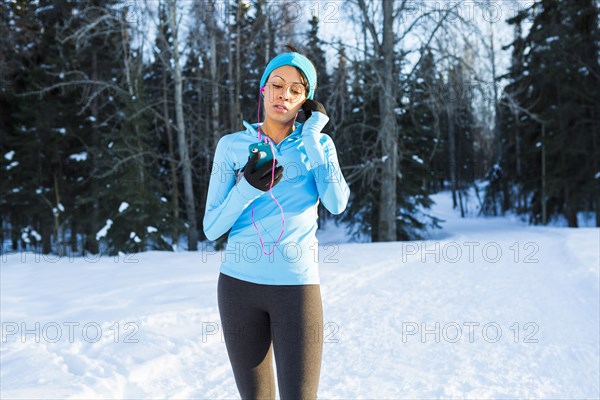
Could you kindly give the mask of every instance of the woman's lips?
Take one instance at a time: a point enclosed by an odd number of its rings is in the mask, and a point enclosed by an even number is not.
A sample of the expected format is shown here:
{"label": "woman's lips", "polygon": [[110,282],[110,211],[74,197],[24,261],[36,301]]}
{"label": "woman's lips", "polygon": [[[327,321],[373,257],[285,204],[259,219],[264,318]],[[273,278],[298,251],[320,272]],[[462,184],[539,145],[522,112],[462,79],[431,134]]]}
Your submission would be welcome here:
{"label": "woman's lips", "polygon": [[276,111],[282,113],[287,113],[288,111],[288,110],[285,106],[281,105],[275,105],[273,106]]}

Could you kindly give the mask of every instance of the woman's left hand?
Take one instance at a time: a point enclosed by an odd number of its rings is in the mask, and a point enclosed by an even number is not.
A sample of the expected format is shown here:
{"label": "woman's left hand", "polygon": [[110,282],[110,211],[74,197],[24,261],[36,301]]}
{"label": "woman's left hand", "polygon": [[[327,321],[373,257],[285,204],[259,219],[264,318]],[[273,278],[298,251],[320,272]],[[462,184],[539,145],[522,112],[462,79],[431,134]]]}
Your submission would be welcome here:
{"label": "woman's left hand", "polygon": [[315,100],[309,99],[308,99],[303,103],[302,108],[303,112],[304,111],[306,119],[307,121],[311,116],[313,111],[316,111],[321,113],[325,115],[327,115],[327,114],[323,105],[319,102]]}
{"label": "woman's left hand", "polygon": [[[307,121],[313,116],[313,112],[317,112],[327,116],[327,113],[323,104],[315,100],[309,99],[306,99],[302,106],[302,109],[305,115],[305,120]],[[331,126],[331,122],[328,117],[328,123],[321,129],[321,132],[326,132],[330,131]]]}

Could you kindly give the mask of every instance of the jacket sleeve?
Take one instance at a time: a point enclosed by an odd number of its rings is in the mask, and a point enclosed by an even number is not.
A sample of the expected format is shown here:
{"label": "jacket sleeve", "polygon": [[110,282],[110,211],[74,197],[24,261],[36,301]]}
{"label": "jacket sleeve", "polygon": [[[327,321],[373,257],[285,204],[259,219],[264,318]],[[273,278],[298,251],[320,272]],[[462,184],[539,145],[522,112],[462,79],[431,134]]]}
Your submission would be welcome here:
{"label": "jacket sleeve", "polygon": [[338,160],[335,144],[329,135],[320,132],[322,128],[326,125],[329,119],[326,115],[318,112],[313,112],[313,115],[305,122],[302,133],[303,142],[310,162],[320,198],[324,206],[333,214],[339,214],[343,212],[347,205],[350,194],[350,190],[341,171]]}
{"label": "jacket sleeve", "polygon": [[230,229],[245,209],[257,198],[266,193],[250,185],[243,176],[237,183],[233,166],[228,156],[229,146],[231,139],[224,135],[218,142],[213,161],[207,194],[205,212],[203,222],[203,229],[206,236],[209,240],[216,240]]}

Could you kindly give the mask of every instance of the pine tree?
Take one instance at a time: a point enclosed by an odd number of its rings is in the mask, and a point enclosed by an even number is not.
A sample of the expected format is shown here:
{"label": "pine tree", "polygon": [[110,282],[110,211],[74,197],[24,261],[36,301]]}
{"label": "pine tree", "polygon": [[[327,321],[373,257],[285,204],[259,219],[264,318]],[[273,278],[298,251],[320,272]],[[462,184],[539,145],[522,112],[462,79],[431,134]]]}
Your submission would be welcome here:
{"label": "pine tree", "polygon": [[[4,199],[8,216],[14,249],[18,244],[19,238],[24,249],[29,244],[35,247],[37,238],[41,239],[43,253],[66,251],[67,232],[76,219],[76,196],[81,171],[78,162],[85,156],[80,152],[85,149],[77,132],[79,124],[83,122],[83,118],[77,114],[78,108],[71,89],[62,83],[74,57],[74,46],[57,42],[56,37],[76,8],[75,4],[64,5],[56,1],[42,1],[37,4],[26,2],[14,2],[9,5],[9,30],[15,34],[12,44],[17,51],[15,62],[21,64],[21,68],[14,68],[7,78],[11,83],[10,92],[5,92],[4,102],[10,109],[8,113],[2,113],[4,121],[3,147],[12,152],[12,166],[3,179],[7,195]],[[72,234],[70,240],[74,244],[75,240]]]}
{"label": "pine tree", "polygon": [[310,25],[310,29],[307,34],[307,43],[304,49],[305,54],[313,63],[318,73],[318,84],[315,93],[315,98],[327,106],[329,104],[330,94],[333,89],[330,83],[331,79],[327,71],[328,65],[323,48],[324,44],[318,35],[319,25],[319,18],[314,14],[313,17],[308,21]]}
{"label": "pine tree", "polygon": [[[545,223],[549,218],[563,215],[569,226],[578,226],[577,215],[578,211],[590,211],[598,206],[598,186],[600,182],[594,177],[598,170],[598,122],[594,115],[598,114],[597,96],[598,92],[598,48],[599,30],[597,25],[598,9],[594,1],[573,2],[554,0],[544,0],[533,5],[524,13],[508,22],[518,26],[526,15],[533,18],[533,26],[523,41],[518,38],[514,43],[513,67],[510,76],[512,81],[503,94],[506,111],[499,114],[503,119],[500,124],[506,128],[512,127],[519,134],[512,139],[507,131],[503,133],[504,139],[503,168],[517,169],[517,186],[522,198],[531,199],[528,204],[518,206],[519,210],[527,211],[533,223]],[[509,176],[510,169],[503,174],[505,208],[515,206],[510,194],[510,188],[514,183]],[[517,150],[515,157],[509,153],[511,149]]]}
{"label": "pine tree", "polygon": [[143,77],[143,88],[149,99],[158,99],[153,108],[154,112],[148,117],[152,122],[150,129],[151,133],[157,138],[154,152],[157,153],[156,166],[157,177],[164,186],[165,195],[160,199],[170,210],[168,219],[171,230],[168,235],[173,248],[177,247],[181,232],[185,232],[184,223],[180,215],[180,194],[182,190],[182,184],[179,178],[177,169],[178,159],[176,148],[175,128],[173,122],[175,113],[173,107],[173,81],[170,72],[170,58],[168,48],[168,44],[170,40],[170,31],[164,2],[159,2],[158,7],[158,33],[155,40],[152,62],[145,66]]}
{"label": "pine tree", "polygon": [[340,123],[338,131],[343,132],[344,144],[340,148],[339,160],[350,187],[351,193],[360,194],[351,196],[346,211],[341,215],[341,220],[348,223],[349,227],[348,234],[357,241],[360,237],[367,237],[374,241],[378,240],[377,231],[377,224],[379,212],[378,200],[379,196],[378,187],[381,183],[378,180],[378,171],[381,158],[377,158],[377,154],[373,145],[377,139],[377,132],[375,128],[379,123],[379,107],[377,99],[378,92],[373,88],[377,78],[368,66],[370,60],[353,60],[351,64],[351,81],[347,101],[347,112]]}

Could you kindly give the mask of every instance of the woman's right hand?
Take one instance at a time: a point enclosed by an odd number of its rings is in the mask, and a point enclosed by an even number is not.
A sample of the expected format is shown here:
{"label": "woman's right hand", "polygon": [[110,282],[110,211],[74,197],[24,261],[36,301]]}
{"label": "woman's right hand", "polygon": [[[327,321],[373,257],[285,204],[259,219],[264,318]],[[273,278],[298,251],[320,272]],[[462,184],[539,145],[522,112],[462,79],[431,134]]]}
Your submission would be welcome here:
{"label": "woman's right hand", "polygon": [[[256,165],[260,158],[259,152],[248,158],[248,162],[243,169],[245,179],[254,187],[265,192],[270,189],[272,176],[272,168],[273,162],[271,161],[262,166],[258,169],[255,169]],[[275,160],[275,170],[273,183],[273,187],[282,179],[284,167],[278,164],[278,160]]]}

